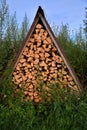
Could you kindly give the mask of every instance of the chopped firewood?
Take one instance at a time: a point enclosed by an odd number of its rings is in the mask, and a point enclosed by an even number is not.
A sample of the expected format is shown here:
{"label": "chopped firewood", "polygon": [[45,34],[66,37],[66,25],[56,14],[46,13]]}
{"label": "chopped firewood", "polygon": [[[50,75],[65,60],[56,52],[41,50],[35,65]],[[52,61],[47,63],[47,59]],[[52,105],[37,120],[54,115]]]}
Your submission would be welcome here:
{"label": "chopped firewood", "polygon": [[52,51],[54,52],[58,52],[57,51],[56,47],[53,47]]}
{"label": "chopped firewood", "polygon": [[47,37],[48,33],[45,29],[44,35]]}
{"label": "chopped firewood", "polygon": [[27,45],[28,47],[32,45],[32,42],[28,42]]}
{"label": "chopped firewood", "polygon": [[27,60],[27,62],[29,62],[33,60],[32,56],[31,58],[30,56]]}
{"label": "chopped firewood", "polygon": [[49,45],[49,42],[46,40],[44,40],[43,43],[47,45]]}
{"label": "chopped firewood", "polygon": [[37,59],[34,61],[34,65],[37,65],[39,63],[39,59]]}
{"label": "chopped firewood", "polygon": [[30,73],[26,76],[30,79],[32,79],[32,75]]}
{"label": "chopped firewood", "polygon": [[35,54],[34,57],[35,59],[39,59],[39,54]]}
{"label": "chopped firewood", "polygon": [[41,36],[42,41],[46,40],[46,36],[44,35]]}
{"label": "chopped firewood", "polygon": [[72,87],[76,90],[78,90],[78,89],[77,85],[75,85]]}
{"label": "chopped firewood", "polygon": [[22,63],[26,62],[26,59],[20,59],[19,62]]}
{"label": "chopped firewood", "polygon": [[71,83],[69,84],[73,86],[75,83],[72,81],[68,82]]}
{"label": "chopped firewood", "polygon": [[41,67],[47,66],[47,65],[43,60],[40,64]]}
{"label": "chopped firewood", "polygon": [[42,43],[40,42],[38,42],[37,45],[37,47],[40,47]]}
{"label": "chopped firewood", "polygon": [[29,87],[29,89],[33,89],[34,88],[32,84],[30,84]]}
{"label": "chopped firewood", "polygon": [[73,80],[71,76],[69,76],[68,79],[68,81],[72,81]]}
{"label": "chopped firewood", "polygon": [[39,100],[41,99],[38,98],[34,99],[35,104],[36,103],[39,103],[41,101]]}
{"label": "chopped firewood", "polygon": [[35,29],[36,34],[38,34],[40,30],[39,29]]}
{"label": "chopped firewood", "polygon": [[45,58],[51,57],[50,56],[50,54],[49,53],[45,53]]}
{"label": "chopped firewood", "polygon": [[[68,86],[74,89],[74,90],[78,90],[78,86],[75,84],[74,80],[70,74],[69,71],[62,58],[58,51],[45,27],[40,23],[37,23],[37,24],[34,31],[33,32],[26,42],[26,45],[25,45],[21,55],[19,58],[19,61],[17,61],[17,64],[12,75],[13,75],[13,80],[12,80],[16,85],[18,88],[18,90],[16,89],[15,91],[19,91],[23,86],[24,88],[24,93],[26,100],[32,100],[35,102],[33,103],[38,103],[42,100],[43,100],[40,96],[40,87],[38,84],[39,81],[49,84],[54,83],[59,82],[61,86],[62,87],[66,87]],[[49,100],[52,95],[50,94],[52,90],[48,86],[44,85],[46,86],[42,86],[45,92],[47,93],[47,98],[48,96]]]}
{"label": "chopped firewood", "polygon": [[30,97],[33,96],[33,92],[28,92],[28,94]]}
{"label": "chopped firewood", "polygon": [[46,37],[48,38],[45,40],[49,41],[47,42],[51,44],[52,42],[50,37]]}
{"label": "chopped firewood", "polygon": [[40,24],[37,24],[36,27],[38,29],[42,29],[44,27]]}
{"label": "chopped firewood", "polygon": [[30,38],[30,42],[34,43],[34,38]]}
{"label": "chopped firewood", "polygon": [[37,97],[38,95],[35,91],[34,93],[34,97]]}
{"label": "chopped firewood", "polygon": [[24,94],[27,95],[28,95],[28,91],[24,91]]}

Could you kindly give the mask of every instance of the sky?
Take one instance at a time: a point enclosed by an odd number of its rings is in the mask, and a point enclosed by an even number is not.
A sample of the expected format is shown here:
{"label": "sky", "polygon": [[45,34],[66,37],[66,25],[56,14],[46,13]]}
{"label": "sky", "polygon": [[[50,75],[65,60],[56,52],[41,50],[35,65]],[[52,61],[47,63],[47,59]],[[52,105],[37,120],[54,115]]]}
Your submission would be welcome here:
{"label": "sky", "polygon": [[9,5],[9,9],[11,14],[14,14],[15,10],[16,12],[17,18],[19,25],[23,20],[23,18],[25,14],[25,11],[29,20],[30,25],[31,24],[35,16],[36,12],[38,8],[38,6],[41,6],[43,9],[45,13],[46,19],[47,19],[49,24],[53,24],[59,26],[62,24],[69,24],[69,26],[71,30],[76,29],[77,29],[81,26],[83,26],[83,21],[85,18],[85,7],[87,7],[87,0],[7,0],[7,4]]}

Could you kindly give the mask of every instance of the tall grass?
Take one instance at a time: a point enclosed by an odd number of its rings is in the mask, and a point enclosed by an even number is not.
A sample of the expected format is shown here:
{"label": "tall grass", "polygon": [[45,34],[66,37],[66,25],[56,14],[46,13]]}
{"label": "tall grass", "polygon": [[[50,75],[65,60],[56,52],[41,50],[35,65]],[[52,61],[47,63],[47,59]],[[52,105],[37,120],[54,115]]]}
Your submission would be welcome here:
{"label": "tall grass", "polygon": [[55,84],[51,85],[53,91],[52,92],[52,97],[50,101],[48,101],[42,102],[37,105],[33,105],[35,104],[31,101],[25,101],[20,99],[22,99],[21,96],[18,96],[14,97],[13,89],[14,87],[11,83],[10,79],[8,77],[7,81],[6,78],[3,83],[2,81],[3,90],[2,88],[3,95],[3,99],[0,104],[0,130],[86,130],[87,128],[87,94],[80,94],[77,96],[76,94],[72,93],[66,91],[57,84]]}

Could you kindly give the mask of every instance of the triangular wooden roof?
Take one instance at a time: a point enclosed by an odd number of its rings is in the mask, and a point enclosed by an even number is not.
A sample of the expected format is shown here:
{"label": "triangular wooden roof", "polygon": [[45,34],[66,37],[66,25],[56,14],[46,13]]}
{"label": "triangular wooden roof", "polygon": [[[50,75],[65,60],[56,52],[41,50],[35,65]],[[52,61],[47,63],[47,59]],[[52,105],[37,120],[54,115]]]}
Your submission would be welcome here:
{"label": "triangular wooden roof", "polygon": [[42,23],[48,32],[54,44],[58,51],[58,52],[62,58],[69,71],[75,82],[78,86],[78,90],[81,90],[81,85],[78,79],[78,78],[75,73],[68,60],[66,56],[59,43],[58,42],[58,41],[55,36],[48,23],[46,19],[43,11],[41,7],[39,6],[38,10],[37,11],[36,15],[33,22],[27,35],[24,40],[18,53],[15,61],[14,68],[14,70],[19,60],[24,48],[25,48],[26,44],[27,40],[28,41],[32,34],[39,20],[41,23]]}

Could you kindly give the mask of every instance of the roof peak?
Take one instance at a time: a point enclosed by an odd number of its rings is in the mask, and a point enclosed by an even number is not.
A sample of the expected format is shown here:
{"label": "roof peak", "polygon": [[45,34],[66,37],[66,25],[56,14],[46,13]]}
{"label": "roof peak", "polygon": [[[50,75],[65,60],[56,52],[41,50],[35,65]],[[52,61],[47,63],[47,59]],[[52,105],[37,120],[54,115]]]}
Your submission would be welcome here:
{"label": "roof peak", "polygon": [[44,13],[44,12],[41,6],[39,6],[37,12],[38,13],[39,13],[44,16],[45,16]]}

